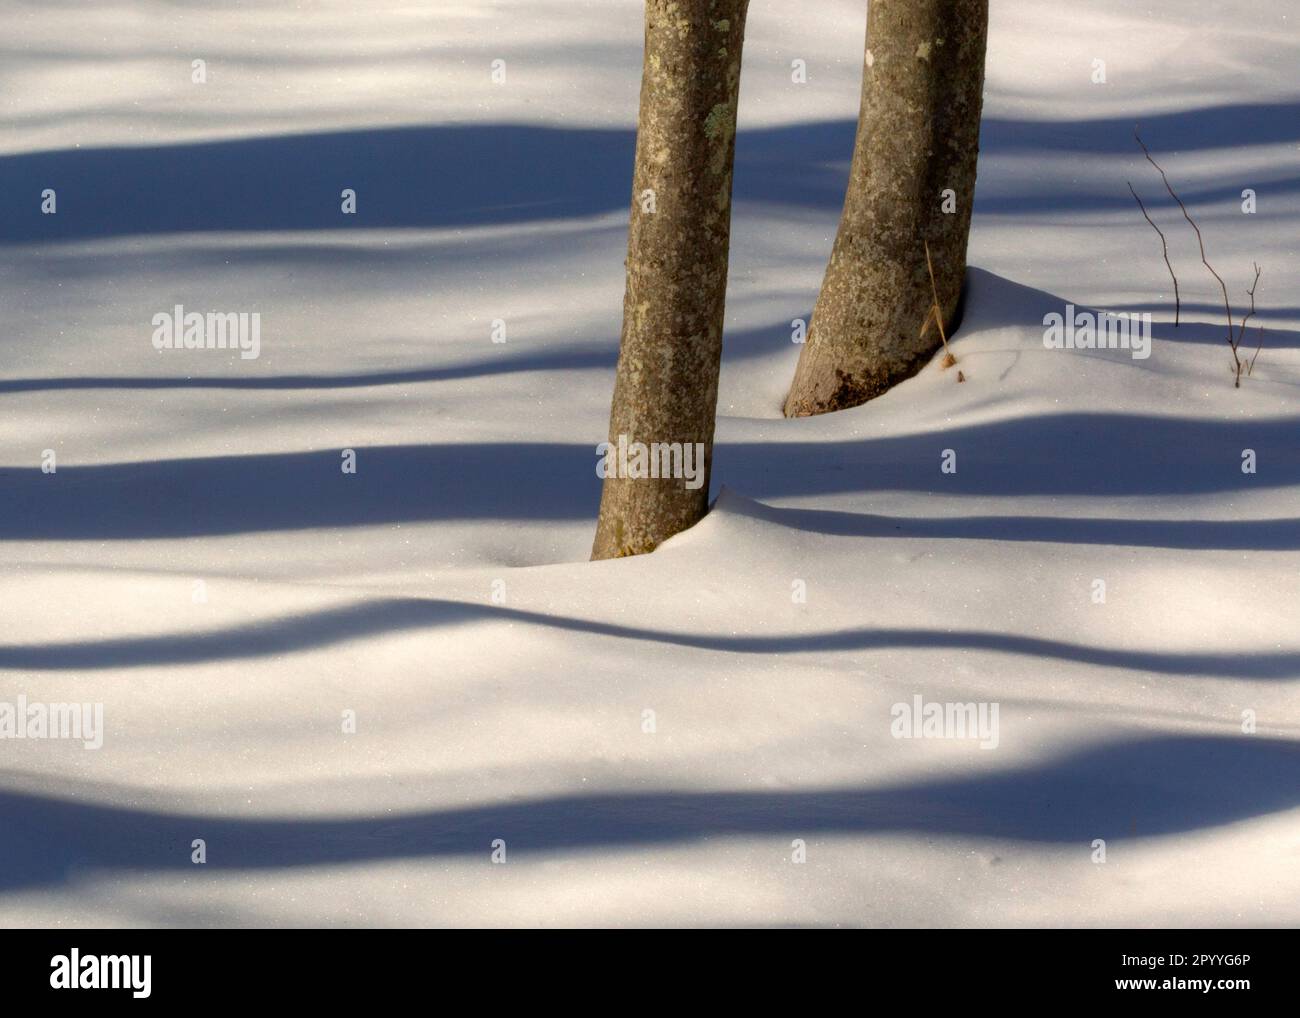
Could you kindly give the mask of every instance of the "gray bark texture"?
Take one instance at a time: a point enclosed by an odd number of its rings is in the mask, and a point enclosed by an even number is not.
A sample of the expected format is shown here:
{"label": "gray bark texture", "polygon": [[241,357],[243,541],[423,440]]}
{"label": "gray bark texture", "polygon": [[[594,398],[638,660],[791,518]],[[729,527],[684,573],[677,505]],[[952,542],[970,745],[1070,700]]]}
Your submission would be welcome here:
{"label": "gray bark texture", "polygon": [[[704,444],[704,484],[691,491],[680,478],[605,478],[592,558],[603,559],[649,552],[670,536],[693,525],[706,514],[721,353],[729,243],[735,128],[745,18],[749,0],[647,0],[644,58],[633,185],[621,343],[610,417],[609,442],[679,443]],[[648,210],[646,192],[652,192],[653,210]]]}
{"label": "gray bark texture", "polygon": [[[861,109],[845,202],[835,242],[785,407],[786,417],[815,415],[862,404],[919,371],[941,343],[938,327],[929,318],[934,301],[924,248],[928,241],[945,329],[950,333],[957,317],[966,267],[966,251],[976,176],[988,16],[988,0],[870,0]],[[955,210],[946,214],[942,208],[945,188],[954,191]]]}

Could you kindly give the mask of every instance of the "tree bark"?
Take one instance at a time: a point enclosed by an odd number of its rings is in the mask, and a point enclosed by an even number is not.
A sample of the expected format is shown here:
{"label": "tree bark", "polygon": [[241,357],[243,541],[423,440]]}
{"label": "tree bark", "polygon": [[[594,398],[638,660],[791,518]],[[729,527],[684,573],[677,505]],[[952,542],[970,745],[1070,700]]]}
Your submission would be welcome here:
{"label": "tree bark", "polygon": [[[786,417],[813,415],[860,405],[919,371],[942,341],[930,314],[934,299],[924,248],[928,242],[945,330],[951,333],[959,308],[976,175],[989,0],[870,0],[861,109],[844,207],[833,249],[785,407]],[[945,212],[945,189],[952,192]]]}
{"label": "tree bark", "polygon": [[744,25],[749,0],[647,0],[644,60],[638,124],[621,343],[610,417],[609,443],[679,443],[703,446],[703,482],[689,488],[683,478],[605,477],[592,559],[647,553],[670,536],[693,525],[706,514],[720,364],[728,259],[735,128]]}

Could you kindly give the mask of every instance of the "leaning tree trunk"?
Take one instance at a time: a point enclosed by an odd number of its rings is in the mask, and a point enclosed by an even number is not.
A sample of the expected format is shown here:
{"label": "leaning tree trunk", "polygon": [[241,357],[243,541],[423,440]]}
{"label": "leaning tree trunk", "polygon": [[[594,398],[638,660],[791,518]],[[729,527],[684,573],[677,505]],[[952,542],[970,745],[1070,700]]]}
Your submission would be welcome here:
{"label": "leaning tree trunk", "polygon": [[871,0],[868,7],[867,40],[860,116],[845,203],[831,257],[785,407],[786,417],[807,416],[860,405],[917,372],[940,344],[941,334],[930,316],[934,298],[924,250],[928,242],[945,330],[954,326],[966,268],[966,251],[976,174],[989,0]]}
{"label": "leaning tree trunk", "polygon": [[605,476],[592,558],[599,559],[644,553],[701,519],[706,512],[721,351],[728,258],[735,127],[744,25],[748,0],[647,0],[644,62],[638,124],[621,343],[611,410],[609,437],[610,445],[668,443],[703,449],[702,475],[689,484],[681,477]]}

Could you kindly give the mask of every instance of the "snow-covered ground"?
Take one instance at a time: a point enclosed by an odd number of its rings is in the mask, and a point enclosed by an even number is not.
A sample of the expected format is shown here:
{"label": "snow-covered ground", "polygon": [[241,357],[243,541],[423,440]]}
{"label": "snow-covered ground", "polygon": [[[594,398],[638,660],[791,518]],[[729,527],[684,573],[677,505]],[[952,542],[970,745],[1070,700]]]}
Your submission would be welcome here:
{"label": "snow-covered ground", "polygon": [[[954,347],[965,382],[936,364],[867,407],[789,422],[778,411],[797,356],[790,323],[809,314],[835,229],[856,117],[866,5],[859,0],[753,0],[744,66],[714,512],[650,557],[588,564],[617,344],[642,28],[636,1],[0,3],[0,351],[0,701],[102,703],[104,745],[0,738],[0,924],[412,924],[1272,925],[1300,922],[1300,39],[1289,3],[994,0],[968,314]],[[1131,135],[1135,122],[1194,212],[1238,312],[1257,261],[1264,346],[1253,375],[1233,390],[1218,289]],[[151,316],[174,306],[262,313],[261,356],[153,349]],[[1076,307],[1155,313],[1152,356],[1044,349],[1043,315]],[[894,738],[892,709],[922,701],[998,705],[996,747],[972,739]],[[1158,241],[1127,193],[1131,179],[1165,229],[1183,290],[1179,328]],[[339,213],[342,188],[357,191],[357,215]],[[39,213],[43,189],[57,191],[57,214]]]}

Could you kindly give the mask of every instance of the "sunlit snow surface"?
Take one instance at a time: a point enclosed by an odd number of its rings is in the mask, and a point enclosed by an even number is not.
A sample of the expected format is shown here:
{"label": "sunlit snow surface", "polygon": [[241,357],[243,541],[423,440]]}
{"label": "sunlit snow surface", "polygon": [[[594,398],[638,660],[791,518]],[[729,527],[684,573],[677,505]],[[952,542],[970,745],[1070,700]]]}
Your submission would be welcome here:
{"label": "sunlit snow surface", "polygon": [[[728,320],[711,516],[649,557],[588,565],[619,327],[642,32],[640,4],[622,0],[440,3],[0,4],[0,310],[0,700],[103,703],[104,746],[0,738],[0,924],[473,924],[1266,925],[1300,921],[1300,90],[1296,15],[1287,3],[998,2],[994,6],[967,314],[949,371],[936,364],[868,406],[818,419],[785,422],[778,411],[798,354],[790,322],[809,316],[840,210],[859,96],[865,4],[752,1],[742,84]],[[1219,288],[1131,134],[1135,123],[1192,209],[1239,318],[1256,261],[1264,348],[1252,376],[1233,390]],[[262,356],[153,349],[151,316],[174,306],[261,312]],[[1153,356],[1043,349],[1043,315],[1077,308],[1154,313]],[[893,738],[891,707],[923,700],[999,705],[999,741]],[[1183,295],[1179,328],[1159,244],[1124,183],[1131,180],[1168,236]],[[341,189],[357,191],[358,214],[340,214]],[[57,191],[57,214],[39,213],[43,189]],[[357,474],[340,472],[341,450],[356,450]]]}

